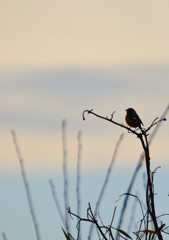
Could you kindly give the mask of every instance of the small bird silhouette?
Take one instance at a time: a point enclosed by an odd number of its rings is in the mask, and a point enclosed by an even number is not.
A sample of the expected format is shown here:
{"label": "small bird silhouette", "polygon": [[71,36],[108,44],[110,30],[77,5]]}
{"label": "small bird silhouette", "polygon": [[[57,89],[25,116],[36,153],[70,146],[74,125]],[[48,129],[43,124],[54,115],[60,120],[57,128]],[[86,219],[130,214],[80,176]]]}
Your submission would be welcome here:
{"label": "small bird silhouette", "polygon": [[131,127],[137,128],[135,127],[137,127],[141,128],[141,124],[144,125],[141,120],[137,113],[136,112],[133,108],[130,108],[126,109],[126,111],[127,113],[125,119],[127,124]]}

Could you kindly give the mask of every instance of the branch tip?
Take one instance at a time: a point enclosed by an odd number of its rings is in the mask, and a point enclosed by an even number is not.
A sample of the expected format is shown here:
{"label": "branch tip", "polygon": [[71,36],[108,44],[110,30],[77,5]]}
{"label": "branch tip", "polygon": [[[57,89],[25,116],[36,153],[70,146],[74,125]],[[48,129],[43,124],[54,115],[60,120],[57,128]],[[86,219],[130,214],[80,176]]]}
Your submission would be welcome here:
{"label": "branch tip", "polygon": [[85,115],[84,117],[86,111],[89,115],[93,110],[93,109],[89,110],[84,110],[82,114],[83,121],[84,119],[85,121]]}
{"label": "branch tip", "polygon": [[113,111],[113,113],[111,115],[111,120],[112,120],[115,113],[115,111]]}

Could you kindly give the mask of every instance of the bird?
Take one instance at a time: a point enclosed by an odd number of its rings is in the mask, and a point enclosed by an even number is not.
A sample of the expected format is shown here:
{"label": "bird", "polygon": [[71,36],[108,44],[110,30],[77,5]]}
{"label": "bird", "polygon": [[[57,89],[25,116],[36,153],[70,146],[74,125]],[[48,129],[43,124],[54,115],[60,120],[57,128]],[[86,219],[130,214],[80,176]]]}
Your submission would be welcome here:
{"label": "bird", "polygon": [[145,125],[142,123],[142,121],[136,112],[133,108],[129,108],[125,110],[127,112],[125,118],[126,122],[130,127],[137,128],[137,127],[141,128],[141,125]]}

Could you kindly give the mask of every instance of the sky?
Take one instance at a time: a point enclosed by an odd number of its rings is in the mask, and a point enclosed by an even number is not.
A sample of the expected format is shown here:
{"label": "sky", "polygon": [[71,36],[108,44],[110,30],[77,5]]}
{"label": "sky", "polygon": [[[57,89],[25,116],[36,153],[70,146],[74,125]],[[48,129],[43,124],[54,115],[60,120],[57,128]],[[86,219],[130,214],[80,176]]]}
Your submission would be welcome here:
{"label": "sky", "polygon": [[[84,146],[84,169],[89,170],[95,168],[96,162],[98,167],[104,165],[102,158],[106,158],[108,162],[112,153],[112,148],[123,131],[126,135],[125,140],[124,149],[132,148],[132,143],[136,146],[126,160],[126,153],[122,150],[121,160],[120,164],[126,166],[133,163],[131,157],[133,153],[137,156],[141,153],[140,143],[130,134],[129,135],[124,130],[92,116],[86,116],[86,122],[82,118],[82,113],[85,109],[89,109],[93,108],[95,112],[104,116],[110,116],[115,110],[114,119],[119,122],[125,124],[125,109],[131,106],[134,107],[140,116],[145,126],[149,126],[156,117],[160,117],[167,105],[168,97],[168,82],[169,70],[166,66],[162,66],[149,68],[143,67],[124,68],[112,69],[99,70],[101,69],[85,70],[52,70],[31,71],[24,73],[20,73],[0,82],[1,114],[1,144],[2,148],[1,155],[1,164],[5,170],[9,172],[15,172],[17,166],[13,158],[16,154],[14,149],[10,131],[14,129],[17,133],[22,151],[27,161],[28,168],[32,171],[38,172],[62,168],[62,133],[61,126],[64,119],[67,121],[67,149],[69,152],[69,158],[75,160],[69,165],[72,170],[76,165],[77,143],[77,137],[78,131],[82,131],[82,135]],[[153,145],[156,158],[162,154],[165,160],[169,154],[167,146],[168,132],[168,122],[164,122],[157,140]],[[162,71],[163,73],[163,79],[158,81]],[[100,145],[104,150],[100,151]]]}
{"label": "sky", "polygon": [[165,0],[160,1],[156,0],[144,0],[140,1],[128,0],[112,1],[108,0],[104,1],[96,0],[88,1],[69,1],[65,0],[61,1],[54,0],[20,1],[22,0],[10,1],[12,0],[5,1],[1,0],[0,16],[1,16],[0,26],[1,30],[1,44],[0,42],[1,54],[0,66],[2,69],[29,68],[47,68],[59,66],[61,67],[68,66],[108,66],[125,64],[155,63],[168,62],[169,58],[168,44],[169,38],[169,28],[168,24],[169,20],[168,11],[169,3]]}
{"label": "sky", "polygon": [[[93,108],[95,112],[104,116],[110,116],[115,110],[114,119],[120,123],[125,124],[125,108],[134,107],[143,122],[145,127],[149,126],[156,117],[160,117],[164,110],[168,106],[169,86],[169,17],[168,13],[169,1],[135,1],[131,0],[81,1],[38,1],[6,1],[0,0],[0,129],[0,165],[0,187],[2,195],[0,206],[1,217],[0,221],[1,231],[5,232],[9,240],[27,239],[36,239],[29,210],[19,164],[11,134],[11,130],[15,130],[24,162],[41,231],[42,239],[64,239],[60,226],[62,225],[55,207],[48,181],[53,179],[57,187],[57,191],[61,204],[63,201],[63,167],[62,122],[66,119],[66,142],[70,191],[70,203],[72,208],[76,209],[75,189],[78,146],[77,135],[80,130],[82,134],[81,187],[83,214],[86,214],[85,210],[89,201],[95,205],[100,190],[117,142],[121,133],[124,134],[106,193],[100,211],[105,221],[111,218],[114,207],[118,204],[118,213],[121,208],[121,202],[116,203],[118,196],[125,192],[142,151],[141,145],[135,136],[114,125],[90,115],[86,115],[86,121],[82,120],[82,111]],[[166,212],[165,207],[168,203],[168,185],[169,155],[168,142],[169,124],[167,119],[161,126],[154,139],[150,149],[152,170],[161,165],[157,175],[156,184],[158,203],[157,208],[160,213]],[[132,193],[139,191],[140,196],[144,197],[143,176],[145,170],[144,165]],[[115,221],[118,222],[118,216]]]}

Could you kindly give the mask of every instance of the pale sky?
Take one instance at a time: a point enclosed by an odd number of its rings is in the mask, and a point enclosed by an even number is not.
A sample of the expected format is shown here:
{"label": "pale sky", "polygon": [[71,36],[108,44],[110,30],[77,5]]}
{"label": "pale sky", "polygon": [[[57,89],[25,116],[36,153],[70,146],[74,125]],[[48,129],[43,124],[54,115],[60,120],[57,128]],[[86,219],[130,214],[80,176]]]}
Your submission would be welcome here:
{"label": "pale sky", "polygon": [[40,0],[34,1],[10,0],[6,1],[0,0],[0,50],[1,54],[0,61],[0,69],[27,68],[34,68],[62,66],[108,66],[124,64],[149,63],[161,63],[169,61],[169,50],[168,46],[169,38],[169,16],[168,12],[169,6],[169,1],[164,0],[160,1],[156,0],[127,0],[108,0],[104,1],[96,0],[76,1]]}
{"label": "pale sky", "polygon": [[[25,130],[31,139],[23,146],[30,146],[33,138],[38,139],[37,131],[47,129],[50,133],[55,127],[56,122],[61,124],[62,119],[65,118],[73,124],[70,128],[76,127],[76,132],[86,126],[82,123],[81,114],[86,107],[93,107],[107,114],[118,109],[117,116],[121,116],[120,121],[124,121],[124,109],[131,105],[142,112],[145,119],[149,123],[154,115],[159,116],[168,103],[168,76],[169,50],[168,46],[169,40],[169,1],[151,1],[119,0],[103,1],[97,0],[87,1],[57,1],[51,0],[23,1],[19,0],[13,1],[4,1],[0,0],[0,26],[1,30],[0,45],[0,67],[1,73],[5,70],[10,73],[5,75],[1,74],[1,97],[0,108],[2,128],[7,140],[9,136],[9,131],[13,128]],[[53,134],[50,142],[48,138],[49,147],[54,142],[55,134]],[[20,70],[15,74],[10,75],[11,69]],[[4,164],[10,166],[9,162],[2,157]],[[33,152],[40,152],[41,145]],[[98,71],[98,67],[107,69]],[[62,66],[64,70],[57,70]],[[131,66],[130,69],[123,66]],[[60,124],[56,128],[60,130]],[[2,151],[6,154],[6,148]],[[118,67],[113,69],[110,67]]]}
{"label": "pale sky", "polygon": [[[94,108],[94,111],[104,116],[110,116],[114,110],[116,112],[115,116],[116,121],[125,124],[125,108],[132,107],[136,109],[146,127],[148,127],[155,118],[160,116],[168,104],[169,74],[169,70],[167,66],[159,66],[149,67],[142,66],[138,67],[109,69],[93,69],[88,70],[84,69],[51,70],[31,71],[15,74],[6,79],[0,75],[0,130],[1,134],[0,141],[1,148],[0,155],[1,171],[16,172],[18,168],[16,155],[10,132],[14,128],[18,135],[22,151],[28,168],[32,171],[39,172],[62,169],[62,149],[61,124],[63,119],[67,119],[67,132],[70,169],[76,168],[77,143],[77,134],[80,129],[83,133],[84,152],[83,167],[84,170],[95,169],[96,164],[99,169],[109,162],[116,142],[123,130],[104,121],[102,121],[91,116],[86,116],[86,121],[82,121],[82,112],[86,109]],[[126,135],[118,163],[121,166],[135,165],[142,150],[141,146],[137,139],[126,132]],[[157,138],[153,145],[153,154],[158,163],[164,162],[167,165],[169,156],[168,141],[168,135],[169,123],[167,120],[163,125]]]}
{"label": "pale sky", "polygon": [[[51,193],[48,182],[51,177],[56,184],[58,196],[63,210],[63,178],[62,173],[63,161],[61,123],[63,119],[67,119],[67,136],[68,170],[70,189],[70,206],[76,210],[75,188],[77,159],[77,131],[82,130],[81,188],[83,216],[86,216],[86,209],[89,201],[94,207],[113,154],[116,142],[124,130],[92,116],[86,116],[86,121],[82,121],[82,112],[86,109],[91,109],[104,116],[111,116],[112,112],[116,111],[114,118],[119,122],[125,124],[125,108],[134,107],[147,128],[153,120],[161,115],[168,104],[169,84],[169,0],[87,0],[83,1],[65,0],[0,0],[0,167],[0,187],[1,193],[0,208],[1,216],[0,221],[1,231],[5,232],[9,240],[26,240],[35,239],[35,234],[31,219],[21,175],[19,163],[16,154],[11,134],[13,128],[16,132],[27,173],[43,240],[65,239],[61,229],[62,223],[59,218]],[[115,202],[120,194],[126,191],[142,149],[138,139],[125,131],[125,136],[119,150],[110,181],[100,213],[106,220],[111,221],[114,206],[118,205],[118,212],[122,202]],[[155,178],[155,189],[160,215],[167,212],[165,207],[168,203],[168,183],[169,153],[168,143],[169,121],[167,120],[160,129],[150,148],[151,158],[151,169],[162,166]],[[144,165],[143,167],[133,193],[139,190],[141,198],[144,194],[143,179]],[[89,231],[82,227],[82,233],[86,235]],[[71,230],[76,231],[75,225]],[[116,223],[119,214],[117,212]],[[128,214],[126,219],[128,225]]]}

